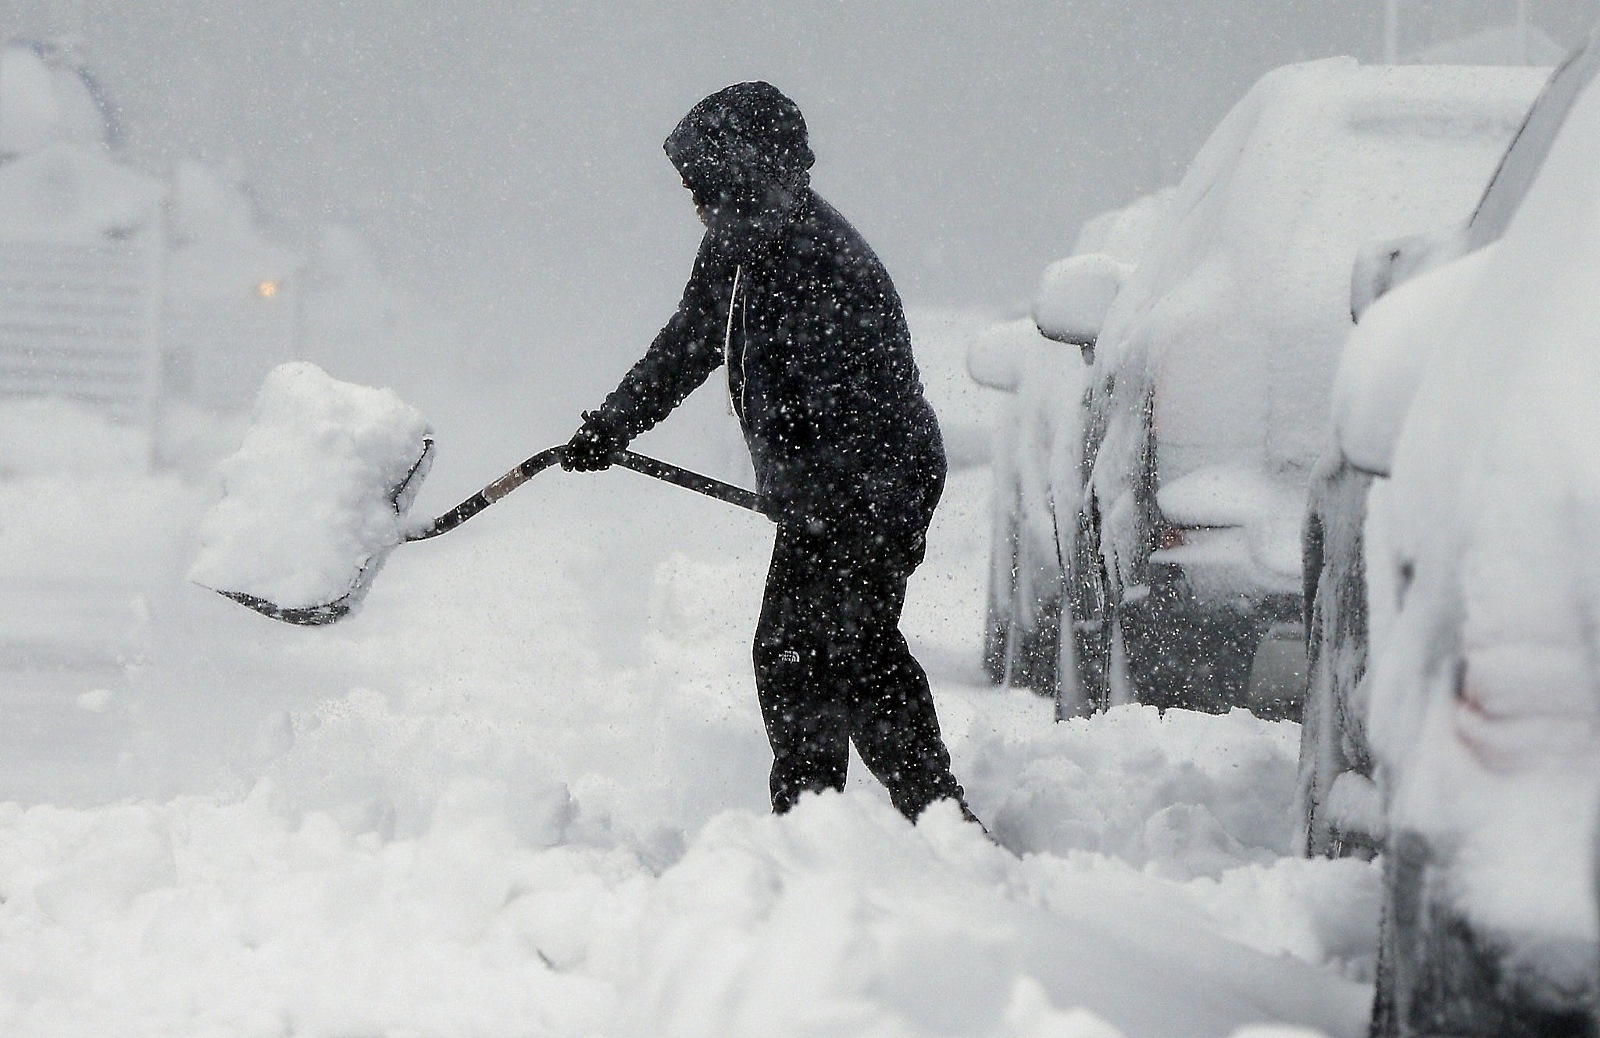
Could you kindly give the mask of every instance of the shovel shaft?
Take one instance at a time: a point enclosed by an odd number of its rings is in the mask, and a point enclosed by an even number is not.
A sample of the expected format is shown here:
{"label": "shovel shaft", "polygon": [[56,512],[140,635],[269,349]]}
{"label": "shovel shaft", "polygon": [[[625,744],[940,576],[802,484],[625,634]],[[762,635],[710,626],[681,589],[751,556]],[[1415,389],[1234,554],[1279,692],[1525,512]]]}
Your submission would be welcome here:
{"label": "shovel shaft", "polygon": [[[539,473],[560,462],[563,446],[555,446],[535,454],[455,507],[422,527],[411,530],[405,536],[406,541],[428,539],[450,531],[501,499]],[[624,450],[612,455],[613,464],[760,513],[757,495],[747,490],[675,465],[629,451]]]}
{"label": "shovel shaft", "polygon": [[[250,594],[219,589],[223,595],[270,618],[297,625],[316,626],[331,624],[350,614],[359,604],[393,544],[361,562],[347,592],[329,603],[305,607],[284,607]],[[414,526],[404,533],[403,542],[425,540],[453,530],[539,473],[560,462],[565,447],[556,446],[535,454],[448,512],[421,526]],[[614,464],[753,511],[760,511],[755,493],[656,459],[621,450],[610,458]],[[425,470],[433,442],[427,441],[423,455],[393,494],[392,502],[397,512],[403,510],[420,472]]]}
{"label": "shovel shaft", "polygon": [[613,463],[631,470],[755,512],[761,512],[758,496],[750,491],[704,475],[687,470],[675,465],[625,450],[613,455]]}

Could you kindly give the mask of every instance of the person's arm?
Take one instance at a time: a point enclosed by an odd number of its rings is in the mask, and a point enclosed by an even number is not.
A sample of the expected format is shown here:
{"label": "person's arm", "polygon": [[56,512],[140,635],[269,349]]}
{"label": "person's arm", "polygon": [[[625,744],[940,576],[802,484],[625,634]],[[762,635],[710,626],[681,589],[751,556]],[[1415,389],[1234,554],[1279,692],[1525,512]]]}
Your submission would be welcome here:
{"label": "person's arm", "polygon": [[666,417],[723,362],[721,327],[717,316],[733,276],[729,262],[712,251],[709,235],[704,239],[677,309],[644,354],[597,410],[583,413],[584,423],[569,443],[563,465],[568,468],[593,469],[608,467],[610,455]]}
{"label": "person's arm", "polygon": [[679,306],[645,353],[603,403],[600,412],[617,421],[630,438],[653,427],[682,402],[723,361],[722,324],[718,319],[719,301],[724,301],[733,277],[729,264],[703,243]]}

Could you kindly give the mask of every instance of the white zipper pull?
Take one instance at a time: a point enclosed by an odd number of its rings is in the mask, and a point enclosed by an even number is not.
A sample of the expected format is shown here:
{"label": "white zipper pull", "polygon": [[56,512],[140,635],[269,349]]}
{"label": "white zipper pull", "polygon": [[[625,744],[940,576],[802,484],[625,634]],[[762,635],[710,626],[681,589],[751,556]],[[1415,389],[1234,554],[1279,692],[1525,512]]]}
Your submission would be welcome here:
{"label": "white zipper pull", "polygon": [[[725,328],[724,351],[724,361],[727,372],[728,410],[730,415],[740,417],[733,396],[733,372],[731,354],[731,341],[735,307],[737,306],[739,289],[742,273],[742,265],[736,265]],[[743,374],[743,356],[741,356],[741,397],[743,392],[742,378]]]}

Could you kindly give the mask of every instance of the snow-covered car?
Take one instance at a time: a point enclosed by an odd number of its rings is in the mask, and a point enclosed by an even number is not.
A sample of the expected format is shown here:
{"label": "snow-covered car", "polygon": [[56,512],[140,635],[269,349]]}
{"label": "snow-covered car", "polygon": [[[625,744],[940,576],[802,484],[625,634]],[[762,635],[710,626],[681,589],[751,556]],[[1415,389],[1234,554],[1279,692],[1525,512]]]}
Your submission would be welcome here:
{"label": "snow-covered car", "polygon": [[1371,485],[1364,531],[1372,664],[1362,683],[1384,847],[1384,907],[1373,1031],[1383,1036],[1593,1034],[1597,990],[1594,816],[1600,773],[1600,631],[1595,622],[1600,571],[1600,467],[1594,445],[1600,437],[1600,305],[1593,288],[1600,274],[1600,86],[1594,82],[1597,44],[1593,41],[1552,79],[1503,163],[1479,213],[1502,224],[1475,230],[1487,242],[1448,264],[1418,274],[1372,304],[1353,333],[1340,373],[1339,439],[1354,463],[1387,476]]}
{"label": "snow-covered car", "polygon": [[[1171,189],[1142,197],[1127,206],[1094,217],[1083,225],[1070,256],[1050,266],[1042,275],[1032,317],[1022,317],[985,328],[968,349],[967,370],[975,382],[1007,393],[992,438],[991,563],[988,584],[984,666],[991,680],[1055,695],[1064,576],[1055,517],[1075,515],[1083,483],[1081,459],[1084,364],[1061,330],[1058,312],[1077,302],[1074,287],[1105,283],[1093,272],[1075,268],[1079,257],[1130,265],[1144,249]],[[1039,320],[1054,335],[1041,333]]]}
{"label": "snow-covered car", "polygon": [[[1393,446],[1424,360],[1407,337],[1379,337],[1362,333],[1346,353],[1333,392],[1334,440],[1314,474],[1307,510],[1303,561],[1307,608],[1309,668],[1297,797],[1302,851],[1314,855],[1371,854],[1381,846],[1383,824],[1366,727],[1367,690],[1362,681],[1370,652],[1363,528],[1372,481],[1387,474]],[[1600,49],[1578,51],[1552,75],[1539,69],[1506,69],[1504,104],[1496,120],[1486,109],[1483,142],[1491,143],[1496,122],[1520,110],[1510,142],[1481,198],[1465,220],[1425,234],[1368,245],[1358,255],[1351,283],[1351,315],[1360,322],[1370,305],[1393,287],[1498,240],[1544,158],[1577,93],[1600,69]],[[1544,86],[1531,108],[1527,99]]]}
{"label": "snow-covered car", "polygon": [[1104,314],[1090,377],[1084,454],[1093,472],[1075,523],[1076,541],[1068,550],[1073,667],[1063,669],[1063,696],[1093,704],[1134,699],[1156,705],[1220,711],[1241,705],[1270,716],[1295,716],[1305,684],[1301,528],[1312,470],[1325,448],[1333,373],[1348,330],[1350,273],[1360,244],[1434,228],[1469,211],[1492,169],[1495,151],[1482,143],[1485,133],[1503,142],[1515,117],[1486,118],[1506,92],[1506,69],[1435,66],[1366,66],[1343,57],[1288,66],[1265,75],[1222,121],[1190,166],[1149,249]]}

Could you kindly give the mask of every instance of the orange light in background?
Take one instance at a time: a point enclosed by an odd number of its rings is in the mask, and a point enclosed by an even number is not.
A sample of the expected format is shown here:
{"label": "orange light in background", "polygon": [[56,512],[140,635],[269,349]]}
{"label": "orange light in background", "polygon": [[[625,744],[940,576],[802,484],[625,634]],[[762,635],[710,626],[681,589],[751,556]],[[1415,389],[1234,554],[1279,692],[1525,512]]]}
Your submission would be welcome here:
{"label": "orange light in background", "polygon": [[258,296],[263,299],[270,299],[274,298],[279,294],[280,288],[279,282],[270,279],[259,282],[256,289]]}

